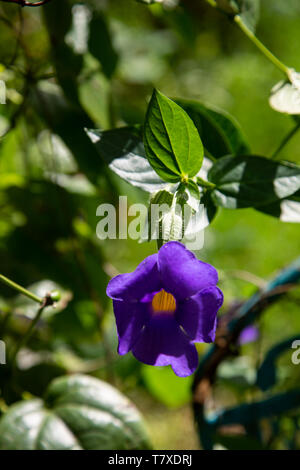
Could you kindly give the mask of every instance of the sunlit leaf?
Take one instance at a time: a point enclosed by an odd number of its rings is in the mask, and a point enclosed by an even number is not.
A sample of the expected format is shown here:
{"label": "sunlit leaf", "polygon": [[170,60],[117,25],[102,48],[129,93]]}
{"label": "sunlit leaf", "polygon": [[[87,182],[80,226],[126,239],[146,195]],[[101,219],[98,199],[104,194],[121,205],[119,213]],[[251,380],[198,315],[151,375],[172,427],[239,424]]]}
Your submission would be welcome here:
{"label": "sunlit leaf", "polygon": [[167,187],[169,184],[164,182],[153,169],[146,158],[143,143],[135,128],[122,128],[106,131],[88,129],[87,133],[93,143],[94,143],[99,154],[106,162],[111,170],[127,182],[144,190],[151,193]]}
{"label": "sunlit leaf", "polygon": [[195,176],[201,168],[203,157],[203,146],[196,128],[187,114],[182,108],[158,91],[154,90],[148,109],[144,129],[144,143],[147,157],[151,165],[158,174],[163,180],[172,182]]}

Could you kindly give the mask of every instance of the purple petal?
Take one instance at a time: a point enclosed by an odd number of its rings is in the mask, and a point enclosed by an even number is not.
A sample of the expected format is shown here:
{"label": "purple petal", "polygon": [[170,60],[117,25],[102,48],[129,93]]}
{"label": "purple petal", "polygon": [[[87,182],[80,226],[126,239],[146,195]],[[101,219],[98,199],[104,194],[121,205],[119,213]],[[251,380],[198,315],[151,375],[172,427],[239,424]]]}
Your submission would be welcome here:
{"label": "purple petal", "polygon": [[253,325],[250,325],[242,330],[238,339],[238,344],[241,345],[256,341],[258,339],[259,335],[259,331],[257,327]]}
{"label": "purple petal", "polygon": [[114,312],[116,320],[117,330],[119,339],[118,354],[123,355],[130,351],[137,340],[144,326],[149,319],[150,313],[147,307],[147,304],[141,303],[132,303],[124,301],[120,301],[114,300],[113,302]]}
{"label": "purple petal", "polygon": [[193,342],[213,342],[215,339],[217,313],[223,302],[223,295],[220,289],[217,286],[204,289],[200,292],[189,299],[179,302],[176,314],[176,318],[178,322],[184,329]]}
{"label": "purple petal", "polygon": [[135,357],[140,361],[146,364],[157,366],[162,366],[171,365],[176,375],[183,377],[190,375],[195,371],[198,363],[198,355],[195,346],[191,344],[187,337],[181,330],[173,315],[155,315],[146,325],[134,346],[132,350]]}
{"label": "purple petal", "polygon": [[147,293],[160,290],[162,286],[159,277],[157,265],[157,254],[153,254],[144,259],[138,266],[134,272],[132,273],[121,274],[113,278],[108,284],[106,292],[109,297],[116,300],[127,300],[131,301],[138,300],[144,297]]}
{"label": "purple petal", "polygon": [[158,255],[158,267],[165,290],[173,294],[178,299],[184,299],[190,297],[206,287],[217,285],[218,279],[218,274],[214,267],[197,259],[193,253],[186,249],[184,245],[178,242],[173,241],[167,243],[160,248]]}

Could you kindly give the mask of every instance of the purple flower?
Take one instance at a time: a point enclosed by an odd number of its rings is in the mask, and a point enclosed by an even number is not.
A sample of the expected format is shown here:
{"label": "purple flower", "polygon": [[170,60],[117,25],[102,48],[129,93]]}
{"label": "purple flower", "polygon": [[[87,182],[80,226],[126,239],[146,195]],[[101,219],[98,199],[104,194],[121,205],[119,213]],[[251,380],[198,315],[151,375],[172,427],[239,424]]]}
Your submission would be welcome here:
{"label": "purple flower", "polygon": [[256,341],[259,337],[259,331],[257,327],[253,325],[249,325],[242,330],[238,339],[238,343],[239,345],[243,345],[248,343]]}
{"label": "purple flower", "polygon": [[196,369],[198,362],[198,355],[194,342],[213,342],[215,338],[217,312],[223,301],[223,294],[216,285],[218,281],[218,274],[214,267],[197,259],[194,254],[186,249],[184,245],[174,241],[167,243],[160,248],[159,252],[148,257],[141,263],[133,273],[123,274],[117,276],[110,281],[107,288],[107,295],[113,299],[113,303],[119,340],[118,353],[123,355],[131,351],[138,360],[149,365],[162,366],[171,365],[176,375],[183,377],[192,374]]}

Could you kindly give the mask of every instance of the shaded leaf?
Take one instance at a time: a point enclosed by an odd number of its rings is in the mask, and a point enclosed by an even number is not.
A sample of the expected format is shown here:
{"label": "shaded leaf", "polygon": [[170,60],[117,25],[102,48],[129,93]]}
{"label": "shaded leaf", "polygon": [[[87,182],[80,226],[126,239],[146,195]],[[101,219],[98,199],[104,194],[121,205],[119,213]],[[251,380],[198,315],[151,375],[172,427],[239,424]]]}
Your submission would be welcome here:
{"label": "shaded leaf", "polygon": [[206,151],[216,159],[229,154],[234,155],[241,155],[249,153],[249,148],[242,133],[240,126],[229,114],[223,111],[215,109],[196,101],[176,100],[176,101],[188,114],[193,121],[199,133]]}
{"label": "shaded leaf", "polygon": [[69,1],[62,2],[64,3],[50,2],[43,11],[46,27],[48,32],[51,45],[51,51],[56,71],[57,79],[65,94],[72,102],[78,102],[77,78],[83,66],[83,58],[81,54],[76,53],[72,47],[66,43],[66,37],[72,26],[72,7]]}
{"label": "shaded leaf", "polygon": [[235,208],[254,207],[271,203],[287,197],[293,194],[300,189],[300,167],[294,164],[283,162],[276,162],[263,157],[253,156],[246,156],[236,157],[228,156],[220,159],[213,165],[208,174],[209,180],[218,186],[212,193],[213,200],[218,205],[229,208]]}
{"label": "shaded leaf", "polygon": [[106,19],[102,13],[94,11],[90,25],[90,32],[88,46],[90,52],[101,64],[103,73],[105,74],[107,78],[111,78],[115,71],[117,64],[118,60],[118,56],[113,46],[110,31]]}
{"label": "shaded leaf", "polygon": [[280,219],[282,222],[295,223],[300,223],[300,193],[299,191],[289,198],[279,201],[273,203],[269,205],[264,205],[256,209],[264,213]]}
{"label": "shaded leaf", "polygon": [[116,449],[144,449],[150,447],[140,415],[132,404],[119,392],[107,383],[88,376],[76,375],[56,379],[50,384],[44,401],[36,399],[18,403],[9,408],[0,421],[0,449],[13,450],[78,450],[82,449],[91,450]]}

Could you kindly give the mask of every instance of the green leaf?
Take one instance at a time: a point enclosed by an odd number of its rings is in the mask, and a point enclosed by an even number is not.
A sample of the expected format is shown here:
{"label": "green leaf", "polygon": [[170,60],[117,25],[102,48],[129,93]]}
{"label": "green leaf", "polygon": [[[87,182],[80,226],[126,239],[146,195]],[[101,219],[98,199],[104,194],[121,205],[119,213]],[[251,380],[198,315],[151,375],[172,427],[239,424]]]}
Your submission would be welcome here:
{"label": "green leaf", "polygon": [[296,115],[300,114],[300,90],[294,84],[284,81],[280,81],[271,91],[271,95],[269,99],[269,103],[271,107],[275,110],[279,112],[288,114],[292,115]]}
{"label": "green leaf", "polygon": [[149,448],[149,444],[141,418],[135,407],[119,392],[108,384],[95,378],[82,375],[76,375],[67,377],[58,378],[51,383],[46,393],[45,401],[37,399],[20,402],[10,407],[0,421],[0,449],[11,450],[98,450],[111,449],[124,450]]}
{"label": "green leaf", "polygon": [[162,180],[153,169],[146,158],[143,143],[136,128],[127,127],[112,130],[104,131],[88,129],[87,133],[93,143],[94,143],[99,154],[106,162],[111,170],[127,182],[146,191],[151,193],[162,189],[170,185]]}
{"label": "green leaf", "polygon": [[201,168],[203,157],[203,146],[197,130],[192,121],[187,114],[182,108],[155,89],[153,93],[148,109],[144,129],[144,144],[147,157],[151,165],[161,178],[171,182],[195,176]]}
{"label": "green leaf", "polygon": [[250,150],[239,125],[229,114],[223,111],[215,109],[196,101],[176,100],[176,101],[188,114],[193,121],[199,133],[206,152],[215,158],[219,158],[228,154],[235,155],[241,155],[249,153]]}
{"label": "green leaf", "polygon": [[146,386],[150,393],[159,401],[167,406],[174,408],[179,407],[189,402],[191,395],[192,377],[180,378],[175,375],[169,367],[155,367],[143,366],[142,371],[142,376]]}
{"label": "green leaf", "polygon": [[254,207],[268,204],[288,197],[300,189],[300,167],[294,164],[283,162],[276,162],[263,157],[253,156],[245,156],[237,157],[227,156],[218,160],[209,171],[208,176],[209,181],[213,182],[217,187],[212,193],[212,198],[215,203],[220,206],[233,209],[237,208]]}
{"label": "green leaf", "polygon": [[88,46],[90,52],[100,63],[102,67],[102,70],[106,77],[110,79],[114,73],[118,62],[118,56],[113,46],[110,31],[106,19],[102,13],[94,11],[92,19],[90,23],[90,32]]}

